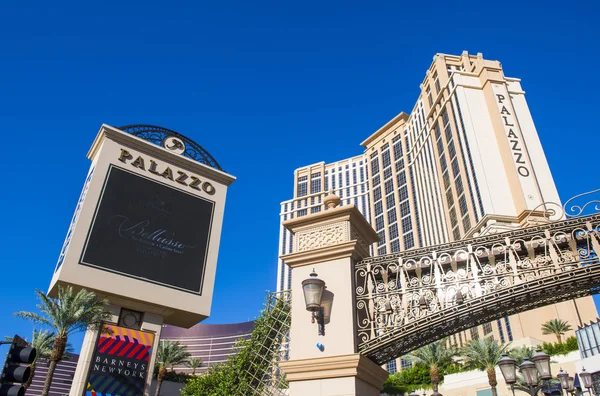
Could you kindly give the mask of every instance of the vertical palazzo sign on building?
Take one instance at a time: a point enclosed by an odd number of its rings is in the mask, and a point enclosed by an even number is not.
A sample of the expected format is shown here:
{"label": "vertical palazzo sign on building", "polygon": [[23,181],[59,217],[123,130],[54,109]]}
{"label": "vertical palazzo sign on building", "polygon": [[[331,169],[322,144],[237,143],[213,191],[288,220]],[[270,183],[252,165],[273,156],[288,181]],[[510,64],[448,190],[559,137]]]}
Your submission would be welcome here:
{"label": "vertical palazzo sign on building", "polygon": [[529,208],[533,210],[533,203],[540,203],[540,194],[534,178],[532,174],[531,162],[525,144],[514,107],[512,103],[511,97],[504,85],[496,84],[492,84],[492,89],[499,113],[503,129],[508,142],[510,152],[523,193],[527,199],[526,201]]}
{"label": "vertical palazzo sign on building", "polygon": [[149,362],[154,341],[154,334],[112,325],[104,325],[105,332],[99,336],[93,355],[86,389],[83,396],[134,396],[143,395],[146,378],[149,373]]}

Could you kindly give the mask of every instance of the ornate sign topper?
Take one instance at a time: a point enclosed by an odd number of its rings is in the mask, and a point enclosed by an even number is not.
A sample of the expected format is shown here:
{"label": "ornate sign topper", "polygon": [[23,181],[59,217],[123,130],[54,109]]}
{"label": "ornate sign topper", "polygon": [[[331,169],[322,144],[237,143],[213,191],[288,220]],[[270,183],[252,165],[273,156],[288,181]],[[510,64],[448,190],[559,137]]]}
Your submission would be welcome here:
{"label": "ornate sign topper", "polygon": [[184,153],[185,149],[185,143],[180,139],[176,137],[172,136],[169,136],[163,140],[163,147],[172,152],[179,155]]}

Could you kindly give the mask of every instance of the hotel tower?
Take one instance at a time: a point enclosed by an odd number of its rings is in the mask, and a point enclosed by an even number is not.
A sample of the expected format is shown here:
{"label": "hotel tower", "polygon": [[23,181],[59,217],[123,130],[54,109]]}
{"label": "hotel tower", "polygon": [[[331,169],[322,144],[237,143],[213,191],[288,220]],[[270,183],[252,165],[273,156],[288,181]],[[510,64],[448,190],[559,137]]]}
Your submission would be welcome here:
{"label": "hotel tower", "polygon": [[[401,112],[361,142],[363,154],[328,164],[321,162],[294,170],[294,198],[281,203],[280,221],[325,210],[322,199],[330,190],[340,197],[343,205],[354,204],[374,227],[382,240],[371,247],[372,255],[381,255],[519,228],[527,225],[544,207],[547,202],[560,203],[560,199],[521,86],[520,79],[505,76],[501,62],[483,59],[482,54],[470,55],[465,51],[461,56],[436,54],[420,87],[420,93],[410,114]],[[490,336],[501,342],[516,341],[526,337],[552,342],[552,337],[542,335],[540,325],[549,319],[558,318],[569,321],[573,328],[598,316],[592,298],[587,297],[574,301],[564,302],[500,320],[454,335],[449,341],[459,346],[471,338]],[[291,271],[279,259],[277,291],[289,289]],[[284,227],[280,227],[279,255],[290,254],[294,238]],[[388,369],[395,372],[397,362],[390,362]]]}

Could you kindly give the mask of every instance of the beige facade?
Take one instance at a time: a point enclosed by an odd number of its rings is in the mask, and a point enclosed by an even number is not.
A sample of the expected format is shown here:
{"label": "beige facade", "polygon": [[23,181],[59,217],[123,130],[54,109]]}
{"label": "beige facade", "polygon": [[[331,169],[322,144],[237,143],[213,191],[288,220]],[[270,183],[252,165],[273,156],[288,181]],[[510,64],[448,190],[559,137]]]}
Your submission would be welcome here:
{"label": "beige facade", "polygon": [[[402,112],[387,122],[362,142],[364,154],[330,164],[321,163],[299,168],[294,173],[294,198],[281,204],[281,221],[323,210],[323,197],[326,191],[333,190],[341,199],[341,205],[355,204],[377,232],[380,240],[370,247],[372,255],[383,255],[418,247],[429,246],[528,226],[530,215],[544,210],[548,201],[560,205],[560,200],[519,80],[505,76],[501,63],[463,52],[460,56],[437,54],[425,75],[415,105],[410,113]],[[555,337],[541,334],[541,324],[555,318],[567,320],[573,328],[598,317],[592,296],[553,305],[505,318],[450,337],[450,343],[461,346],[473,337],[492,337],[501,342],[510,342],[529,337],[545,341],[555,341]],[[290,271],[279,261],[277,290],[289,289],[292,281]],[[280,254],[292,253],[293,235],[282,226],[280,233]],[[408,363],[399,359],[390,364],[390,371],[397,370]],[[320,184],[317,190],[311,182],[318,172]],[[358,177],[351,177],[354,168]]]}

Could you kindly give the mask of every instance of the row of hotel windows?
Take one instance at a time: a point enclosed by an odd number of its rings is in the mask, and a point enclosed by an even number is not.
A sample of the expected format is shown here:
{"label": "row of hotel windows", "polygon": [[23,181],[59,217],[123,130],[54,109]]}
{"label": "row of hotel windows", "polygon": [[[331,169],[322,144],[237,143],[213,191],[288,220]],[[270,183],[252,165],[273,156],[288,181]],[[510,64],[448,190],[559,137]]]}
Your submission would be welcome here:
{"label": "row of hotel windows", "polygon": [[[334,166],[331,170],[325,170],[325,185],[324,190],[327,191],[330,189],[343,188],[365,182],[367,175],[366,170],[363,166],[363,161],[358,161],[358,168],[356,162],[352,162],[352,180],[350,177],[350,165],[348,164],[344,165],[345,175],[345,179],[343,179],[343,169],[340,165],[337,169],[337,188],[336,185],[336,170]],[[299,176],[297,182],[297,197],[302,197],[311,194],[321,193],[322,189],[322,178],[321,172],[317,172],[310,175],[311,181],[309,193],[308,186],[308,176]],[[357,188],[355,187],[354,194],[357,194]],[[361,192],[365,193],[364,186]],[[332,176],[328,177],[329,173]]]}
{"label": "row of hotel windows", "polygon": [[[397,136],[392,141],[394,166],[392,169],[392,155],[389,142],[382,146],[381,151],[372,153],[370,157],[371,172],[373,183],[373,196],[374,206],[375,228],[380,238],[377,251],[378,255],[387,254],[384,212],[387,218],[388,233],[391,253],[400,251],[400,225],[404,243],[404,249],[409,249],[415,246],[412,227],[411,211],[410,207],[404,160],[401,137]],[[396,204],[396,190],[398,192],[399,208]],[[400,224],[398,223],[398,207],[400,211]],[[379,162],[379,155],[381,156],[382,173]],[[383,186],[381,181],[383,175]]]}

